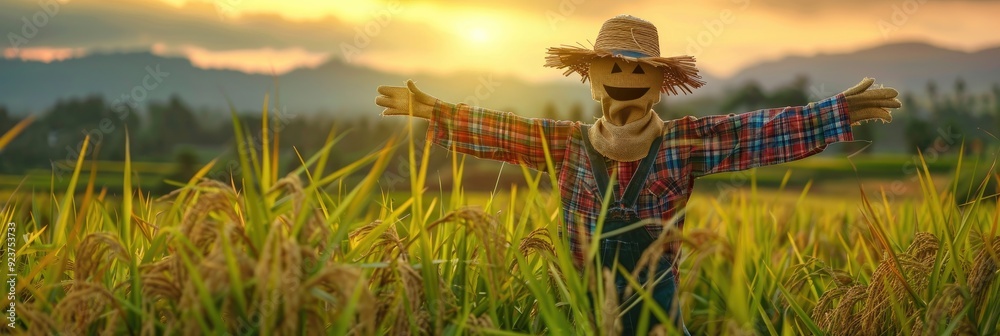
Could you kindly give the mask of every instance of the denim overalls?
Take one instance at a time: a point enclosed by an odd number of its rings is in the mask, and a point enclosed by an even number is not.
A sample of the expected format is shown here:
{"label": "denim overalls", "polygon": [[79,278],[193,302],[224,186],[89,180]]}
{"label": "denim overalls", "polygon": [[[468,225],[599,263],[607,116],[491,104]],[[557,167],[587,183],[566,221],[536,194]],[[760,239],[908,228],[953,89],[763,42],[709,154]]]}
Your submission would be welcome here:
{"label": "denim overalls", "polygon": [[[600,256],[603,268],[611,269],[615,274],[615,284],[621,309],[624,313],[621,318],[623,336],[640,334],[637,329],[644,302],[633,305],[639,298],[635,292],[629,297],[624,297],[625,291],[629,286],[628,282],[615,266],[616,262],[630,272],[634,270],[639,259],[644,251],[653,243],[654,239],[645,228],[641,227],[600,240]],[[640,221],[635,205],[663,141],[653,141],[648,154],[641,162],[635,173],[630,179],[623,196],[619,199],[616,192],[617,188],[611,184],[612,200],[602,230],[602,234],[629,226]],[[676,285],[672,268],[672,257],[666,254],[660,260],[656,268],[655,281],[650,289],[646,284],[649,271],[641,271],[636,281],[647,288],[643,289],[650,292],[656,304],[672,318],[676,330],[683,330],[684,335],[690,335],[683,324],[679,310],[675,307]],[[603,198],[607,193],[610,180],[604,156],[597,152],[592,145],[588,136],[589,127],[583,126],[582,136],[591,164],[591,168],[599,190],[599,196]],[[649,313],[649,328],[641,334],[645,334],[655,326],[663,323],[653,313]]]}

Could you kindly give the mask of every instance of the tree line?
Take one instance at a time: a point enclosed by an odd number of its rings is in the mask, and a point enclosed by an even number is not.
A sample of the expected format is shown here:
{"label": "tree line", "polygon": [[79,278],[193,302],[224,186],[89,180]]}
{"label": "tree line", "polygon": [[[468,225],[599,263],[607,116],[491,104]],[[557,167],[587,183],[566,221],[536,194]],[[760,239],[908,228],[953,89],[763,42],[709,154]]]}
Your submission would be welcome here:
{"label": "tree line", "polygon": [[[0,174],[18,174],[30,169],[48,168],[64,165],[82,155],[101,160],[122,161],[125,156],[125,137],[129,134],[133,160],[193,165],[232,150],[234,135],[229,113],[194,108],[175,95],[164,101],[150,101],[142,110],[114,111],[103,97],[95,95],[58,100],[38,117],[26,130],[0,153]],[[943,132],[962,134],[970,152],[980,151],[982,147],[1000,142],[994,135],[1000,127],[1000,85],[995,84],[987,92],[971,93],[961,77],[945,90],[930,81],[922,92],[904,92],[900,98],[905,106],[894,113],[894,121],[887,125],[862,125],[854,128],[856,138],[872,140],[879,152],[904,151],[913,153],[930,148]],[[280,148],[297,148],[304,156],[322,147],[330,131],[347,132],[346,141],[337,147],[331,165],[343,165],[377,148],[392,134],[399,134],[405,127],[404,118],[380,118],[372,112],[363,117],[343,117],[346,113],[295,114],[289,111],[271,110],[269,127],[281,134]],[[691,115],[720,114],[748,111],[761,108],[804,105],[827,97],[816,97],[815,87],[803,76],[789,83],[767,91],[757,82],[746,82],[720,96],[695,98],[679,102],[667,97],[653,108],[664,120]],[[601,114],[599,106],[575,104],[561,112],[553,101],[543,108],[541,117],[591,122]],[[260,129],[262,111],[242,111],[237,115],[249,130]],[[0,134],[22,120],[0,105]],[[78,151],[88,135],[91,142],[87,154]],[[288,166],[298,163],[291,150],[286,150]],[[853,152],[863,143],[844,149]]]}

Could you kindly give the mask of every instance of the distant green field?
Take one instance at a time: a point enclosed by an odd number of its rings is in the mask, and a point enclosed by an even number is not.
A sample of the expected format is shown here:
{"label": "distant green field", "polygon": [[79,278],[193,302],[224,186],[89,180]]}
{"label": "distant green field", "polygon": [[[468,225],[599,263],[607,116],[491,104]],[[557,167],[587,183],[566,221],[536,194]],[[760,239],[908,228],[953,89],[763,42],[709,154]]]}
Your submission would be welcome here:
{"label": "distant green field", "polygon": [[[869,156],[851,159],[843,158],[814,157],[775,166],[757,168],[755,174],[759,183],[780,182],[788,169],[793,171],[793,178],[799,181],[846,178],[853,178],[860,175],[866,178],[897,178],[907,175],[914,175],[921,166],[920,158],[915,156]],[[950,173],[958,164],[956,157],[951,156],[927,162],[927,169],[932,173]],[[731,180],[734,175],[749,174],[746,172],[740,172],[705,176],[701,180]],[[976,163],[975,159],[966,158],[963,164],[967,169]]]}
{"label": "distant green field", "polygon": [[[667,312],[657,305],[622,305],[612,293],[615,270],[600,267],[597,235],[582,243],[587,254],[582,265],[572,263],[559,200],[547,175],[486,164],[478,160],[429,163],[412,145],[398,153],[396,145],[337,167],[332,143],[291,173],[279,170],[279,153],[247,151],[244,144],[237,145],[242,178],[201,180],[220,163],[208,164],[167,197],[151,197],[149,192],[176,168],[156,163],[83,162],[62,180],[43,170],[0,178],[3,200],[0,222],[15,241],[9,273],[17,279],[0,305],[17,304],[17,328],[32,334],[96,334],[425,335],[614,335],[619,314],[629,308],[667,320]],[[693,334],[862,335],[995,334],[1000,330],[1000,282],[996,281],[1000,248],[997,232],[998,205],[984,188],[977,188],[969,203],[959,197],[970,190],[955,180],[976,184],[993,171],[977,159],[938,158],[925,163],[903,156],[842,159],[818,157],[783,165],[701,179],[686,208],[683,231],[666,221],[657,246],[676,242],[682,245],[678,297],[687,326]],[[636,296],[649,297],[648,285],[623,272]],[[396,186],[386,186],[389,173],[404,176]],[[656,259],[664,249],[649,248],[645,253]],[[465,183],[496,187],[495,194]],[[910,189],[903,194],[890,189],[896,184]],[[236,133],[245,133],[235,120]]]}
{"label": "distant green field", "polygon": [[[0,190],[9,190],[21,186],[22,190],[48,190],[53,187],[58,190],[64,190],[69,186],[71,171],[65,172],[61,176],[49,169],[33,169],[22,175],[0,175]],[[121,189],[123,181],[122,176],[124,169],[124,162],[98,161],[85,163],[81,170],[81,177],[77,184],[78,191],[87,185],[92,171],[96,172],[94,176],[95,186],[102,187]],[[174,172],[176,165],[172,163],[144,162],[133,162],[132,167],[135,185],[144,189],[153,186],[158,185],[162,182],[162,178]]]}
{"label": "distant green field", "polygon": [[[821,157],[815,157],[775,166],[763,167],[751,171],[711,175],[700,178],[699,186],[717,182],[748,181],[752,176],[756,181],[758,186],[764,188],[776,188],[784,182],[789,185],[802,185],[810,181],[817,182],[836,180],[853,180],[862,175],[866,179],[900,179],[914,176],[921,163],[918,157],[901,155],[887,156],[861,156],[853,159]],[[26,190],[48,190],[51,186],[61,191],[68,187],[69,175],[56,176],[48,169],[34,169],[23,175],[0,175],[0,190],[10,190],[20,185]],[[86,185],[92,168],[96,168],[95,185],[120,190],[123,181],[121,176],[124,166],[122,162],[99,161],[92,164],[88,162],[83,167],[77,187],[79,191]],[[177,167],[176,163],[142,162],[132,163],[133,181],[136,188],[147,189],[160,185],[165,177],[174,172]],[[956,156],[949,156],[926,162],[928,171],[933,174],[951,174],[957,166]],[[480,169],[471,168],[464,174],[472,180],[496,179],[498,169],[496,165],[483,165]],[[965,158],[963,165],[963,173],[970,172],[977,163],[975,159]],[[516,174],[515,178],[520,178],[520,171],[508,168],[509,173]],[[979,162],[980,170],[987,168],[990,162]]]}

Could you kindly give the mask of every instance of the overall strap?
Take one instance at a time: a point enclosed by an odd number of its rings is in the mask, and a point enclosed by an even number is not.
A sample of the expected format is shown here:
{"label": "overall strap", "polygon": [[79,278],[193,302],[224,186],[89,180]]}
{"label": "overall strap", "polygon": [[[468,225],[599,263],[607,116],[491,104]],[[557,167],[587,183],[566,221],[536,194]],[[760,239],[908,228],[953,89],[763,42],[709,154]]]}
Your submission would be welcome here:
{"label": "overall strap", "polygon": [[632,208],[636,203],[646,179],[651,171],[660,148],[662,144],[662,138],[658,137],[653,140],[653,141],[647,154],[640,163],[640,165],[629,182],[622,199],[623,206],[627,208]]}
{"label": "overall strap", "polygon": [[[596,181],[598,187],[599,195],[602,199],[607,192],[610,178],[607,173],[608,170],[605,163],[605,157],[602,155],[594,148],[589,139],[589,125],[582,125],[581,130],[581,135],[586,148],[590,163],[592,173]],[[618,198],[615,192],[611,192],[613,203],[618,203]]]}
{"label": "overall strap", "polygon": [[[632,208],[636,203],[646,179],[651,170],[662,144],[662,138],[657,137],[652,143],[646,157],[643,158],[638,168],[629,181],[629,183],[621,200],[617,196],[612,187],[612,198],[614,203],[618,203],[627,208]],[[605,157],[598,152],[593,146],[589,139],[589,125],[583,125],[581,128],[581,133],[591,165],[591,170],[598,185],[599,195],[603,198],[607,191],[610,178],[607,173],[608,169],[605,163]]]}

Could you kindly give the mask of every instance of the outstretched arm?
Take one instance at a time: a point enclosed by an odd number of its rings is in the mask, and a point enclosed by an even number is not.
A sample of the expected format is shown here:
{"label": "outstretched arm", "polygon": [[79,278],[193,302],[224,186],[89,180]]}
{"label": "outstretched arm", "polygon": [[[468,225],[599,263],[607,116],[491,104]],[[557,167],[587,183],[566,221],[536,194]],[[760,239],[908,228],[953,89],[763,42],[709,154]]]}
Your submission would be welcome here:
{"label": "outstretched arm", "polygon": [[743,170],[761,166],[777,164],[804,158],[822,152],[830,143],[853,140],[851,126],[861,122],[877,119],[887,122],[892,120],[888,108],[900,108],[900,103],[896,98],[897,92],[890,88],[868,89],[875,80],[867,78],[858,85],[836,96],[804,106],[760,110],[746,113],[681,120],[680,124],[690,130],[690,137],[697,140],[690,157],[694,176]]}
{"label": "outstretched arm", "polygon": [[574,122],[520,117],[512,113],[495,111],[463,104],[454,105],[435,98],[420,91],[411,81],[407,81],[407,87],[380,86],[377,91],[383,95],[376,98],[376,104],[386,108],[382,115],[410,115],[430,120],[431,126],[428,130],[428,135],[436,144],[452,150],[482,158],[497,160],[517,164],[524,164],[533,169],[546,170],[546,147],[552,160],[553,166],[557,171],[562,161]]}

